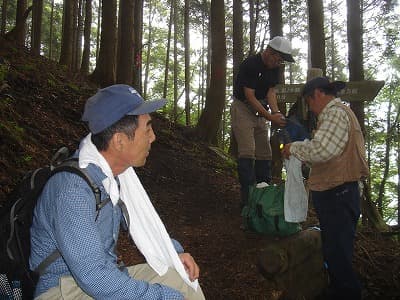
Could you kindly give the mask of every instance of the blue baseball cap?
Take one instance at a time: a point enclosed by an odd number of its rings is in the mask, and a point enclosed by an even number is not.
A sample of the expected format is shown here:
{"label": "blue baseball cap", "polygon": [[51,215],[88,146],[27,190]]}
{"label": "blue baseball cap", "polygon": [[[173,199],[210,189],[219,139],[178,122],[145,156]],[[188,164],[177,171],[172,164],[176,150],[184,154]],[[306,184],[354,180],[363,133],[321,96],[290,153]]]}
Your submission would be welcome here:
{"label": "blue baseball cap", "polygon": [[96,134],[106,129],[118,121],[126,115],[141,115],[153,112],[163,107],[166,103],[165,99],[150,101],[145,101],[137,91],[131,86],[123,84],[117,84],[99,90],[98,92],[87,100],[82,118],[83,121],[87,122],[91,133]]}

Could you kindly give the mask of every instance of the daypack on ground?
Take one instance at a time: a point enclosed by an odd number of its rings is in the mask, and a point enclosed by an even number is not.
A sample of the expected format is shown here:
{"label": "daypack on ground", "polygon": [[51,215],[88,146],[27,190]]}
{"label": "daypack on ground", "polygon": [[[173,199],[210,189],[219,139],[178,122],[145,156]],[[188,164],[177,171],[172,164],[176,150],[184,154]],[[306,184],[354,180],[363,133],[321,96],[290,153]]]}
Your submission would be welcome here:
{"label": "daypack on ground", "polygon": [[297,223],[290,223],[285,221],[284,214],[284,184],[279,185],[271,185],[257,189],[256,185],[250,186],[248,205],[243,208],[242,215],[244,217],[244,221],[247,228],[258,233],[276,236],[285,236],[293,234],[301,230],[301,226]]}
{"label": "daypack on ground", "polygon": [[29,270],[30,240],[30,230],[33,212],[36,202],[49,178],[56,173],[65,171],[74,173],[82,177],[92,189],[95,195],[96,201],[96,210],[98,211],[109,201],[104,201],[100,203],[100,190],[91,180],[84,170],[79,168],[77,159],[66,159],[69,153],[67,148],[63,147],[53,156],[50,166],[46,166],[27,173],[22,180],[8,197],[6,202],[0,208],[0,299],[32,299],[35,287],[39,274],[43,274],[48,266],[60,256],[60,253],[56,250],[40,264],[40,266],[33,272]]}

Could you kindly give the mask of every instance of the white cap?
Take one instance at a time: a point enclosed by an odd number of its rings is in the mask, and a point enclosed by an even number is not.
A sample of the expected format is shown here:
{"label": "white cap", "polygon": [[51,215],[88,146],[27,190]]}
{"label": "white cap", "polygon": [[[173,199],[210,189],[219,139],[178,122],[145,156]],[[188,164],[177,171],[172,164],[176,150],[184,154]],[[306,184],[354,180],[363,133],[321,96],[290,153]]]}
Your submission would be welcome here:
{"label": "white cap", "polygon": [[270,47],[279,53],[283,59],[284,60],[290,62],[294,62],[294,60],[292,56],[292,47],[290,41],[286,39],[281,36],[276,36],[270,40],[268,44],[269,48]]}

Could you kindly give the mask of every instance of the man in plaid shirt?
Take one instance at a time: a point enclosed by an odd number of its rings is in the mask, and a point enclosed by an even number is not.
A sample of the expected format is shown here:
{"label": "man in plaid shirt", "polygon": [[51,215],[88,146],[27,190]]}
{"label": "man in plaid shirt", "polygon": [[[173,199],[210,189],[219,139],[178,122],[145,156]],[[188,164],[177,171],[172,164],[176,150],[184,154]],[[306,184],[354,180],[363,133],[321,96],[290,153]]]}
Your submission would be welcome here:
{"label": "man in plaid shirt", "polygon": [[321,230],[323,256],[327,265],[330,278],[330,286],[326,295],[328,299],[361,299],[361,289],[360,284],[352,268],[353,247],[356,227],[360,214],[360,198],[358,181],[368,175],[363,134],[356,117],[349,107],[342,103],[341,99],[336,97],[337,93],[346,86],[343,81],[329,82],[328,78],[318,77],[307,82],[303,91],[303,95],[311,111],[318,116],[317,129],[312,139],[285,145],[282,151],[283,157],[288,158],[291,154],[312,166],[308,184],[320,224]]}

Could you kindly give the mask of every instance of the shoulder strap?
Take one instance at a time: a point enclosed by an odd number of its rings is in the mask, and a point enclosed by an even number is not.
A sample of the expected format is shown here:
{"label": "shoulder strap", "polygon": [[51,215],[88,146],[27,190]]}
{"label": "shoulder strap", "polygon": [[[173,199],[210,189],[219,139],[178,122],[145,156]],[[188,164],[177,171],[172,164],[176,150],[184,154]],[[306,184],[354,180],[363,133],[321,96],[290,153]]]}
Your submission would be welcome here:
{"label": "shoulder strap", "polygon": [[[91,178],[86,170],[79,168],[78,159],[76,158],[71,158],[64,161],[53,169],[51,176],[57,173],[62,172],[68,172],[73,173],[79,176],[86,181],[86,182],[92,190],[94,194],[96,202],[96,218],[95,220],[96,222],[100,211],[107,203],[111,201],[109,197],[103,201],[101,201],[101,191]],[[52,253],[41,262],[35,270],[39,275],[43,275],[48,266],[61,256],[61,253],[56,248]]]}

